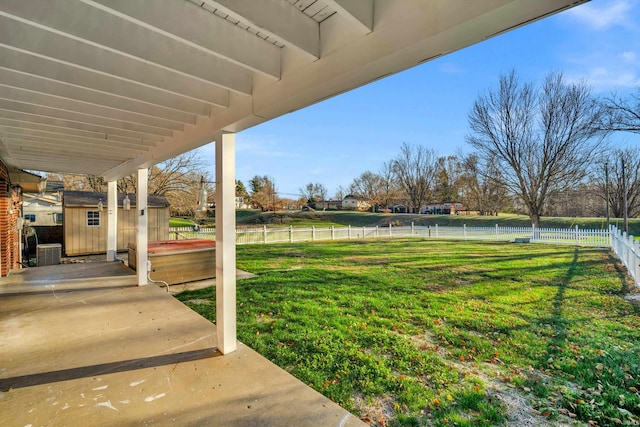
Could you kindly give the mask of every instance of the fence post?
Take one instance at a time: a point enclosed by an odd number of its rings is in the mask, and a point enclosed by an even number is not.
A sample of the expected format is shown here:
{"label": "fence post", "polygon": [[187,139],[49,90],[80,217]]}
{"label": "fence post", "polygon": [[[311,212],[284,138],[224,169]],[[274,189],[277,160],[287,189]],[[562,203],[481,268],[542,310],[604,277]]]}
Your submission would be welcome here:
{"label": "fence post", "polygon": [[375,229],[375,237],[378,238],[379,236],[379,228],[376,224]]}
{"label": "fence post", "polygon": [[315,237],[316,235],[315,230],[315,226],[312,225],[311,230],[311,240],[314,241],[315,241]]}
{"label": "fence post", "polygon": [[348,239],[351,239],[352,235],[351,237],[351,227],[352,226],[348,225]]}
{"label": "fence post", "polygon": [[496,241],[497,240],[499,240],[499,227],[497,223],[495,226]]}
{"label": "fence post", "polygon": [[608,236],[609,246],[613,248],[613,232],[612,225],[609,225],[609,234]]}
{"label": "fence post", "polygon": [[635,271],[635,255],[633,249],[634,244],[634,240],[633,236],[629,234],[628,236],[627,234],[627,241],[625,242],[627,259],[626,264],[629,271]]}
{"label": "fence post", "polygon": [[389,236],[390,238],[394,237],[392,235],[392,225],[393,224],[389,223]]}
{"label": "fence post", "polygon": [[438,238],[439,236],[438,230],[438,226],[439,225],[435,224],[435,237]]}
{"label": "fence post", "polygon": [[334,240],[335,238],[335,230],[333,224],[331,227],[331,240]]}
{"label": "fence post", "polygon": [[412,220],[411,225],[411,235],[413,236],[415,234],[415,230],[414,223]]}
{"label": "fence post", "polygon": [[263,243],[266,244],[267,244],[267,227],[265,224],[263,227]]}
{"label": "fence post", "polygon": [[465,241],[467,239],[467,235],[466,224],[463,224],[463,237]]}
{"label": "fence post", "polygon": [[640,244],[637,240],[633,240],[633,250],[636,254],[634,258],[635,258],[634,262],[635,270],[636,273],[634,278],[636,281],[636,285],[640,287]]}
{"label": "fence post", "polygon": [[579,227],[577,223],[575,227],[575,232],[576,246],[579,246],[580,244],[579,231]]}
{"label": "fence post", "polygon": [[289,239],[290,243],[293,243],[293,227],[291,224],[289,227]]}

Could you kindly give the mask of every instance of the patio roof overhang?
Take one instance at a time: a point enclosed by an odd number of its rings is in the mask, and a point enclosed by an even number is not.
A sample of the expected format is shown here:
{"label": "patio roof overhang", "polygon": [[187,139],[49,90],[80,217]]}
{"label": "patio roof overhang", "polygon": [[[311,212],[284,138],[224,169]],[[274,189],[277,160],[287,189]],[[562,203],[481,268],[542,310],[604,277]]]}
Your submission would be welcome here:
{"label": "patio roof overhang", "polygon": [[222,132],[236,132],[481,41],[584,2],[580,0],[490,0],[469,2],[465,0],[179,0],[175,1],[133,0],[3,0],[0,4],[0,158],[9,166],[31,170],[93,174],[113,180],[210,142]]}

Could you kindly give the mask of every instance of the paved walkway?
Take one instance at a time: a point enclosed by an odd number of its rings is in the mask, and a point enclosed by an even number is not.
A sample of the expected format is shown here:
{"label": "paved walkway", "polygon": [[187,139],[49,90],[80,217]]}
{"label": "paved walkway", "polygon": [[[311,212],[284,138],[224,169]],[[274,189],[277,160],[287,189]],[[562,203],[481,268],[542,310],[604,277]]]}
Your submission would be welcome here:
{"label": "paved walkway", "polygon": [[239,342],[237,352],[222,356],[216,349],[216,330],[214,325],[185,306],[157,286],[137,287],[131,270],[119,263],[94,262],[33,268],[0,280],[0,426],[63,426],[86,425],[114,426],[165,425],[194,426],[365,426],[360,420]]}

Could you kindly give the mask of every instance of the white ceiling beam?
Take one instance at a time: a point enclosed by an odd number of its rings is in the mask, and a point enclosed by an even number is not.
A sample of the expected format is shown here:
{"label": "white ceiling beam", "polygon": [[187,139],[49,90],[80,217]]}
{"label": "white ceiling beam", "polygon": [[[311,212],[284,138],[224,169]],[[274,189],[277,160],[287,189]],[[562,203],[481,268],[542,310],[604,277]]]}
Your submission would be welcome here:
{"label": "white ceiling beam", "polygon": [[288,47],[292,47],[317,60],[320,56],[320,32],[318,23],[302,13],[294,6],[286,0],[202,0],[203,3],[250,25],[259,29],[262,34],[278,40]]}
{"label": "white ceiling beam", "polygon": [[15,147],[8,146],[14,159],[24,159],[30,157],[42,157],[43,162],[58,160],[68,162],[68,156],[78,157],[78,162],[86,163],[85,162],[93,163],[93,165],[102,167],[115,163],[124,162],[130,159],[124,156],[118,156],[101,154],[85,153],[79,153],[72,148],[68,149],[60,149],[53,150],[45,148],[40,149],[36,147],[31,149],[27,146],[22,145]]}
{"label": "white ceiling beam", "polygon": [[137,150],[128,150],[120,148],[116,150],[105,145],[97,146],[75,142],[62,142],[50,139],[25,135],[3,134],[6,143],[11,151],[33,149],[42,152],[53,151],[64,154],[73,154],[78,151],[89,150],[91,155],[106,160],[120,160],[135,157],[144,153]]}
{"label": "white ceiling beam", "polygon": [[251,94],[252,80],[251,72],[242,67],[184,44],[173,38],[167,37],[106,12],[75,0],[49,0],[45,2],[38,0],[3,0],[0,4],[1,15],[59,36],[55,38],[67,38],[92,49],[99,48],[147,64],[151,63],[167,70],[195,78],[246,95]]}
{"label": "white ceiling beam", "polygon": [[46,59],[84,69],[159,88],[164,88],[171,92],[206,101],[211,97],[210,102],[223,98],[228,91],[214,84],[179,73],[161,67],[110,51],[100,49],[82,42],[10,19],[4,16],[0,16],[0,45],[9,48],[42,57]]}
{"label": "white ceiling beam", "polygon": [[148,146],[121,142],[114,139],[107,140],[95,138],[89,138],[66,134],[55,133],[28,128],[19,128],[0,125],[0,135],[7,138],[13,139],[26,138],[32,141],[46,141],[57,144],[64,144],[75,143],[98,150],[103,149],[111,152],[116,149],[124,154],[133,155],[140,155],[152,148]]}
{"label": "white ceiling beam", "polygon": [[131,130],[147,134],[152,134],[169,137],[173,135],[173,131],[168,129],[155,127],[137,123],[131,123],[113,119],[53,108],[38,105],[7,100],[0,98],[0,110],[6,110],[25,113],[38,115],[83,123],[105,126],[111,128]]}
{"label": "white ceiling beam", "polygon": [[[31,170],[35,170],[44,172],[59,173],[68,173],[90,175],[95,175],[95,170],[99,165],[92,167],[85,164],[79,165],[76,167],[70,167],[69,163],[62,160],[54,161],[52,160],[48,162],[46,161],[29,158],[27,159],[20,159],[15,161],[10,165],[20,164],[22,169]],[[108,165],[100,165],[103,167],[108,167]]]}
{"label": "white ceiling beam", "polygon": [[269,77],[279,80],[281,71],[280,48],[252,34],[232,23],[208,12],[187,1],[165,1],[160,8],[156,8],[157,0],[81,0],[86,4],[99,8],[164,36],[173,38],[184,44],[250,69]]}
{"label": "white ceiling beam", "polygon": [[42,135],[47,135],[56,138],[63,138],[71,140],[75,138],[80,138],[84,141],[95,141],[101,144],[109,143],[109,145],[116,146],[121,143],[123,147],[138,147],[143,150],[147,150],[152,147],[158,145],[151,141],[117,135],[84,130],[38,123],[9,119],[0,117],[0,131],[4,130],[16,132],[20,130],[24,132],[42,132]]}
{"label": "white ceiling beam", "polygon": [[0,84],[0,99],[10,100],[33,105],[54,108],[71,112],[76,112],[99,117],[112,119],[134,124],[141,124],[171,130],[182,130],[184,126],[182,123],[141,114],[123,111],[118,109],[96,105],[85,102],[77,101],[18,88],[7,86]]}
{"label": "white ceiling beam", "polygon": [[[148,167],[185,152],[195,149],[213,141],[214,136],[220,134],[220,131],[234,132],[264,122],[263,118],[252,115],[252,100],[245,97],[236,97],[231,99],[231,104],[229,108],[212,117],[198,117],[196,125],[192,126],[187,126],[183,132],[175,132],[173,137],[165,139],[164,143],[159,145],[153,150],[140,156],[125,164],[119,165],[101,174],[107,180],[114,180],[134,173],[136,169]],[[240,124],[236,129],[235,124]]]}
{"label": "white ceiling beam", "polygon": [[365,34],[373,31],[374,0],[323,0],[327,5],[338,12],[338,14],[357,26]]}
{"label": "white ceiling beam", "polygon": [[84,102],[95,105],[99,105],[123,111],[136,113],[178,122],[195,123],[195,115],[155,105],[144,103],[121,97],[50,80],[6,69],[0,67],[0,85],[27,90],[43,94],[48,94],[62,98]]}
{"label": "white ceiling beam", "polygon": [[85,131],[103,135],[105,140],[107,140],[115,136],[133,139],[137,140],[139,144],[143,145],[154,146],[158,143],[164,141],[164,137],[161,135],[147,133],[127,129],[117,128],[94,124],[86,123],[25,112],[13,111],[5,109],[0,111],[0,115],[5,119],[20,122],[22,126],[35,129],[39,126],[47,126],[65,130],[69,128],[70,132],[77,131],[83,132]]}
{"label": "white ceiling beam", "polygon": [[210,99],[204,100],[196,99],[162,89],[100,73],[31,55],[25,52],[15,50],[0,46],[0,67],[49,80],[89,89],[106,94],[111,94],[134,100],[194,114],[209,115],[211,111],[211,104],[221,107],[228,107],[229,97],[227,91],[220,91],[220,97],[216,100]]}

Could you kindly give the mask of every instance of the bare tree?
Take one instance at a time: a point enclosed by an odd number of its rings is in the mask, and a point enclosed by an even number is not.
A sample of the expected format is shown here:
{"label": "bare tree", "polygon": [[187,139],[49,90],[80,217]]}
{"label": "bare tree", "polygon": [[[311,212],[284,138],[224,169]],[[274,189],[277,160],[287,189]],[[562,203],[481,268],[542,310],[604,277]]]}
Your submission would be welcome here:
{"label": "bare tree", "polygon": [[624,186],[622,167],[623,160],[625,165],[624,179],[626,180],[627,200],[628,217],[635,217],[640,216],[640,148],[636,148],[616,149],[608,153],[597,165],[594,179],[596,184],[597,194],[598,198],[605,204],[607,192],[605,174],[605,163],[608,167],[609,183],[609,203],[612,217],[621,218],[624,216]]}
{"label": "bare tree", "polygon": [[458,182],[461,192],[462,201],[467,209],[476,211],[481,215],[496,215],[506,207],[508,206],[510,201],[507,189],[503,184],[496,164],[490,159],[482,163],[478,155],[474,153],[466,156],[462,159],[461,166],[462,170]]}
{"label": "bare tree", "polygon": [[601,146],[602,138],[598,125],[602,118],[602,110],[592,96],[589,88],[582,83],[569,84],[564,82],[561,73],[550,73],[539,88],[530,83],[521,84],[513,70],[510,74],[501,76],[498,89],[481,96],[476,100],[469,115],[471,133],[467,140],[485,161],[494,159],[500,173],[501,180],[512,193],[521,199],[534,225],[538,226],[549,194],[575,186],[585,177],[588,165],[593,155]]}
{"label": "bare tree", "polygon": [[337,187],[334,197],[337,200],[343,200],[345,196],[346,196],[348,192],[347,191],[344,187],[340,186]]}
{"label": "bare tree", "polygon": [[437,159],[436,166],[436,179],[434,191],[434,201],[456,201],[460,198],[459,190],[457,185],[461,166],[458,157],[454,155],[442,156]]}
{"label": "bare tree", "polygon": [[607,121],[604,126],[605,130],[612,131],[622,131],[627,132],[640,133],[640,86],[635,93],[630,95],[626,100],[615,95],[608,98],[604,101],[605,110],[607,114]]}
{"label": "bare tree", "polygon": [[[167,160],[149,168],[148,187],[148,193],[164,195],[170,203],[172,213],[187,215],[194,213],[196,202],[196,194],[200,187],[201,178],[205,181],[205,186],[210,201],[214,200],[215,190],[210,175],[206,168],[207,164],[197,151],[191,151]],[[65,189],[101,192],[107,192],[107,182],[101,177],[81,175],[64,174],[63,179]],[[119,192],[128,193],[135,193],[137,189],[137,179],[135,175],[130,175],[117,180],[117,187]]]}
{"label": "bare tree", "polygon": [[371,207],[372,211],[376,209],[374,208],[381,203],[384,192],[384,187],[382,178],[378,175],[373,173],[370,171],[366,171],[352,181],[349,187],[349,193],[358,198],[367,201]]}
{"label": "bare tree", "polygon": [[401,153],[393,162],[393,170],[400,186],[404,191],[411,204],[414,213],[418,213],[422,205],[431,195],[434,187],[436,174],[436,164],[437,156],[435,151],[421,146],[412,147],[403,142],[401,149]]}
{"label": "bare tree", "polygon": [[[148,185],[148,189],[149,193],[164,195],[171,192],[191,192],[191,187],[195,177],[199,186],[200,177],[204,175],[204,180],[208,183],[212,181],[211,177],[206,168],[207,164],[203,157],[196,151],[190,151],[162,162],[149,168]],[[137,179],[135,175],[131,175],[118,180],[118,189],[122,192],[136,192]]]}
{"label": "bare tree", "polygon": [[311,206],[314,206],[316,202],[326,200],[328,192],[327,188],[323,184],[317,183],[309,183],[302,187],[298,191],[307,199],[307,203]]}
{"label": "bare tree", "polygon": [[395,203],[399,202],[403,198],[401,189],[394,173],[394,160],[384,162],[378,175],[380,178],[382,188],[380,198],[380,204],[386,208]]}

